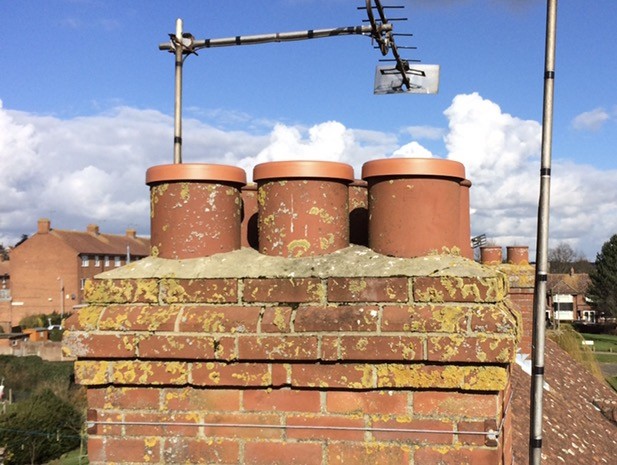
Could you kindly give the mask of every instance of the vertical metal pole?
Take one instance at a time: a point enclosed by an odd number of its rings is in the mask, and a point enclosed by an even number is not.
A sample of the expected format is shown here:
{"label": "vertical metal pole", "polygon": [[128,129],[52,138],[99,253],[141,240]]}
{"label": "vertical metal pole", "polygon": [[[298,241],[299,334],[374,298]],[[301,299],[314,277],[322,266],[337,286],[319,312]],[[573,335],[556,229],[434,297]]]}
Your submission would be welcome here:
{"label": "vertical metal pole", "polygon": [[175,52],[175,86],[174,125],[174,164],[178,164],[182,163],[182,76],[183,56],[182,33],[182,28],[183,24],[181,19],[177,19],[176,23]]}
{"label": "vertical metal pole", "polygon": [[545,303],[548,272],[548,243],[550,200],[551,155],[553,111],[554,78],[557,0],[547,0],[547,13],[545,54],[544,95],[542,133],[542,145],[537,235],[535,285],[534,292],[533,319],[531,399],[529,459],[530,465],[537,465],[541,464],[542,438],[542,423],[543,407],[542,402],[544,379],[545,319]]}

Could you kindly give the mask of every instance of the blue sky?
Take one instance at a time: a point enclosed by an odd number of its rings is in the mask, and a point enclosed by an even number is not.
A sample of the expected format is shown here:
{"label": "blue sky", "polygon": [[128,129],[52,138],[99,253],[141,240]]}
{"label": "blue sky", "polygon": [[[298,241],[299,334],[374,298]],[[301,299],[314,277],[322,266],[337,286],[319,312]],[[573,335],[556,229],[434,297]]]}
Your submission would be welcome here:
{"label": "blue sky", "polygon": [[[418,46],[404,56],[442,66],[439,95],[372,95],[374,68],[381,55],[364,36],[203,50],[185,63],[184,119],[184,161],[231,163],[250,169],[256,162],[287,158],[334,158],[354,164],[358,175],[363,161],[388,156],[436,156],[464,161],[472,183],[472,230],[504,245],[529,245],[534,249],[542,109],[546,0],[385,0],[384,4],[405,4],[403,12],[394,9],[391,16],[407,16],[409,21],[394,24],[396,31],[415,34],[413,38],[401,38],[398,44]],[[50,217],[54,228],[83,230],[88,223],[98,223],[104,232],[121,232],[128,226],[148,235],[148,194],[143,175],[149,166],[172,162],[173,56],[157,48],[175,28],[175,18],[183,18],[185,29],[200,39],[363,24],[362,0],[235,0],[217,1],[1,0],[0,7],[0,166],[6,180],[0,191],[0,242],[9,245],[23,233],[34,233],[38,217]],[[617,232],[617,163],[613,155],[617,142],[617,88],[614,84],[617,4],[614,0],[572,0],[559,2],[554,128],[551,245],[564,240],[593,259],[603,242]]]}

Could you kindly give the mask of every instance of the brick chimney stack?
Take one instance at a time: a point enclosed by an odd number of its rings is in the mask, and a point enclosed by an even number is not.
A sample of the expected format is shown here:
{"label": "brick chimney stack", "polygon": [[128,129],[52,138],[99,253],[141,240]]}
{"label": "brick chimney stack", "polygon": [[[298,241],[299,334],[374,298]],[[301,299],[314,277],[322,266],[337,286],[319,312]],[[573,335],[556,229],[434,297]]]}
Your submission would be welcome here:
{"label": "brick chimney stack", "polygon": [[49,233],[51,229],[50,224],[51,226],[50,220],[46,218],[42,218],[38,220],[37,231],[38,234],[47,234]]}
{"label": "brick chimney stack", "polygon": [[135,239],[137,235],[137,231],[134,229],[130,228],[126,230],[126,237],[129,238]]}
{"label": "brick chimney stack", "polygon": [[97,235],[99,235],[99,226],[95,224],[89,224],[87,227],[87,231],[88,233],[96,236]]}

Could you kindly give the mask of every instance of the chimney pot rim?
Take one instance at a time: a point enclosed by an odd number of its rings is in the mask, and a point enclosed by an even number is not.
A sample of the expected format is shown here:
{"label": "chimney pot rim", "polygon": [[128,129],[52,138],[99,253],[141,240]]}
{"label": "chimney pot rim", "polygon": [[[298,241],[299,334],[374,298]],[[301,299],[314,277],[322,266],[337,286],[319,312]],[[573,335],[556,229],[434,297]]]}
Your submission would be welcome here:
{"label": "chimney pot rim", "polygon": [[258,181],[267,179],[294,178],[299,179],[314,178],[343,180],[351,183],[354,179],[353,167],[345,163],[329,161],[307,160],[294,160],[290,161],[277,161],[262,163],[255,166],[253,172],[253,180]]}
{"label": "chimney pot rim", "polygon": [[184,163],[180,164],[171,164],[154,166],[149,168],[146,173],[146,184],[148,185],[160,182],[187,181],[196,181],[227,182],[236,183],[242,185],[246,185],[246,172],[241,168],[229,165],[200,163]]}
{"label": "chimney pot rim", "polygon": [[362,178],[365,179],[373,177],[386,176],[433,176],[457,178],[461,180],[465,180],[465,168],[462,163],[452,160],[432,158],[385,158],[366,162],[362,167]]}

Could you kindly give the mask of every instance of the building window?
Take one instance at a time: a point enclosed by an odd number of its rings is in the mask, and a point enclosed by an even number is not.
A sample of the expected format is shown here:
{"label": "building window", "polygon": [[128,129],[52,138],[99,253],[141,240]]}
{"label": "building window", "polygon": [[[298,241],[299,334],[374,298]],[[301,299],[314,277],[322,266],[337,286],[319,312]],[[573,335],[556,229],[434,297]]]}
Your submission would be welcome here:
{"label": "building window", "polygon": [[114,259],[114,265],[117,267],[121,266],[121,257],[119,256],[115,256]]}
{"label": "building window", "polygon": [[110,265],[110,257],[107,255],[105,255],[104,258],[104,265],[105,267],[109,267]]}
{"label": "building window", "polygon": [[94,266],[99,267],[100,265],[100,257],[97,255],[95,255],[94,260]]}
{"label": "building window", "polygon": [[85,286],[86,279],[85,278],[81,278],[83,279],[80,279],[80,289],[83,290]]}
{"label": "building window", "polygon": [[82,255],[82,267],[88,267],[89,265],[89,256],[87,255]]}

